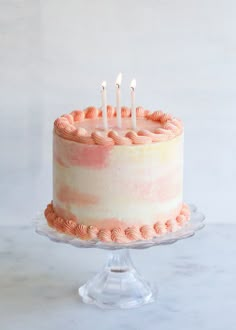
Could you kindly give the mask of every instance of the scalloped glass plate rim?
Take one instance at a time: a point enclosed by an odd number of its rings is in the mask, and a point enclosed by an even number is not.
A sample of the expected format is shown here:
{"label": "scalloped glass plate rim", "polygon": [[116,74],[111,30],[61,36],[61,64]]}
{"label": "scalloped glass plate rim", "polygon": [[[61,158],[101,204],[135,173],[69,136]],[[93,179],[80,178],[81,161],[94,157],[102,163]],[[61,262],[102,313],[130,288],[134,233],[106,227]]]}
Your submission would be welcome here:
{"label": "scalloped glass plate rim", "polygon": [[36,232],[41,235],[47,237],[51,240],[55,242],[69,244],[77,247],[86,248],[114,249],[130,248],[135,249],[142,249],[147,248],[158,245],[172,244],[179,240],[187,238],[193,236],[196,232],[204,227],[205,215],[198,211],[196,206],[192,204],[188,204],[190,208],[191,212],[191,217],[189,222],[179,230],[175,232],[166,234],[161,236],[157,236],[150,240],[141,240],[122,244],[118,243],[105,243],[98,240],[90,240],[88,241],[79,239],[66,234],[59,233],[54,229],[48,226],[44,216],[43,211],[39,213],[34,220],[36,225]]}

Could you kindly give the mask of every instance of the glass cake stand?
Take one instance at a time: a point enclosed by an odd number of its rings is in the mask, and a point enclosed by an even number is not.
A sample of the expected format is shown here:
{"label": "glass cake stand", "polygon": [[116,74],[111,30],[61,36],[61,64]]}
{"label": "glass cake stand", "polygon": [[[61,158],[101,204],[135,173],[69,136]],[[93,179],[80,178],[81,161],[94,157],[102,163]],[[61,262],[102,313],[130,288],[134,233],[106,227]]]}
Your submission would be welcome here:
{"label": "glass cake stand", "polygon": [[47,237],[54,242],[69,244],[79,248],[96,248],[105,249],[110,251],[108,259],[104,268],[86,283],[78,289],[79,294],[84,303],[94,304],[102,308],[121,308],[121,309],[138,307],[144,304],[151,303],[156,299],[157,293],[155,289],[151,287],[149,283],[145,281],[135,268],[130,258],[129,249],[143,249],[166,244],[172,244],[179,240],[193,236],[196,232],[204,227],[203,221],[205,217],[202,213],[198,212],[196,206],[189,204],[191,211],[191,217],[189,222],[182,228],[176,232],[153,238],[152,240],[138,241],[123,244],[113,243],[106,243],[96,240],[84,241],[65,234],[60,233],[48,226],[43,214],[41,214],[35,219],[36,223],[36,233]]}

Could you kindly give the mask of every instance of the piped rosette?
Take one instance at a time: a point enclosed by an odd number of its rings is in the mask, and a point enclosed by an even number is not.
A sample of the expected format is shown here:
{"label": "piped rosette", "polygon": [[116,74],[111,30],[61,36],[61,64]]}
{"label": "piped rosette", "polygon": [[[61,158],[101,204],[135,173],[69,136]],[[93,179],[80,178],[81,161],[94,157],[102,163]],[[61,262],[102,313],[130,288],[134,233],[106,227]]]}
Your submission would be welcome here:
{"label": "piped rosette", "polygon": [[189,221],[190,217],[190,210],[187,204],[183,204],[178,216],[172,219],[167,219],[166,221],[158,222],[152,225],[133,226],[125,228],[125,229],[117,227],[110,229],[100,228],[100,229],[95,226],[89,226],[82,224],[78,223],[71,219],[64,219],[56,214],[53,207],[53,203],[49,203],[45,211],[45,216],[47,220],[49,226],[55,229],[59,232],[73,236],[78,238],[82,240],[99,240],[103,242],[110,243],[114,242],[119,243],[127,243],[131,241],[144,240],[150,240],[155,237],[161,236],[168,233],[174,232],[181,228]]}
{"label": "piped rosette", "polygon": [[[120,130],[113,125],[107,132],[95,127],[93,130],[87,128],[88,124],[88,120],[99,122],[99,118],[101,121],[102,111],[95,107],[89,107],[84,110],[75,110],[68,114],[63,115],[54,121],[54,129],[56,134],[68,140],[69,140],[84,144],[93,144],[106,146],[115,145],[131,145],[157,143],[160,142],[170,140],[181,134],[183,130],[183,126],[180,120],[177,119],[168,114],[158,111],[151,112],[141,107],[136,107],[137,123],[137,130],[133,130],[128,128]],[[121,107],[121,115],[124,121],[131,117],[131,109],[127,107]],[[114,120],[116,117],[116,112],[114,107],[107,105],[107,116],[109,120]],[[150,130],[149,125],[150,120],[154,124]],[[143,123],[140,128],[139,127],[139,122]],[[82,124],[86,122],[86,126]]]}

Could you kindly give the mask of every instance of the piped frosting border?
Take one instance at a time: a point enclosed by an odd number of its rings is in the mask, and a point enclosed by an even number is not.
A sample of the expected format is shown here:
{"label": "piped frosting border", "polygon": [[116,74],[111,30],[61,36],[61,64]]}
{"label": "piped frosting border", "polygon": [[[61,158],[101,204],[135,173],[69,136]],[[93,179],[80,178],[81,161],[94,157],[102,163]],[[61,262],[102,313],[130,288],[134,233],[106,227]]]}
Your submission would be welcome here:
{"label": "piped frosting border", "polygon": [[[56,134],[65,139],[85,144],[93,144],[106,146],[109,145],[127,145],[150,144],[150,143],[166,141],[174,138],[182,133],[183,129],[182,122],[168,114],[161,111],[150,112],[142,107],[137,107],[136,112],[137,118],[144,118],[160,123],[154,132],[144,129],[136,131],[132,130],[128,131],[125,136],[121,136],[117,130],[108,130],[105,137],[97,130],[89,134],[86,129],[81,127],[77,128],[75,122],[79,123],[86,119],[95,119],[102,116],[102,111],[95,107],[89,107],[84,110],[76,110],[68,114],[63,115],[55,120],[54,125],[54,129]],[[121,114],[123,118],[131,117],[131,110],[127,107],[121,107]],[[108,118],[116,117],[116,112],[114,107],[107,105],[107,114]]]}
{"label": "piped frosting border", "polygon": [[47,220],[49,226],[55,229],[59,232],[73,236],[82,240],[92,240],[96,239],[108,243],[114,242],[119,243],[127,243],[131,241],[142,240],[149,240],[154,237],[163,235],[170,232],[174,232],[181,228],[189,221],[190,217],[190,210],[187,204],[183,204],[179,214],[175,219],[169,219],[162,223],[155,223],[153,226],[149,225],[144,225],[140,227],[136,226],[128,227],[124,230],[120,228],[113,228],[112,230],[106,229],[99,229],[94,226],[88,226],[83,224],[79,224],[72,220],[68,219],[64,219],[57,215],[54,210],[52,201],[46,208],[44,213]]}

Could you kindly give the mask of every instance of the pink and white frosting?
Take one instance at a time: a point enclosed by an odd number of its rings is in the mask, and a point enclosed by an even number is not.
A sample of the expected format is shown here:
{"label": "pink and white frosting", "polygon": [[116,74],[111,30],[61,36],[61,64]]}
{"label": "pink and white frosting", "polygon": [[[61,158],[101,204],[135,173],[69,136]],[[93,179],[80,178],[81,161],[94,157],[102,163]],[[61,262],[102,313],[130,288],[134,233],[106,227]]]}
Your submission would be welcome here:
{"label": "pink and white frosting", "polygon": [[[120,131],[116,126],[116,120],[113,120],[116,116],[115,108],[111,106],[107,106],[107,114],[110,121],[111,130],[105,131],[102,128],[102,120],[101,122],[102,111],[95,107],[89,107],[82,111],[78,110],[73,111],[69,114],[63,115],[54,121],[54,126],[56,134],[68,140],[74,141],[85,144],[110,145],[146,144],[148,143],[166,141],[175,137],[181,134],[183,129],[182,124],[180,121],[168,114],[166,114],[161,111],[156,111],[151,114],[149,110],[145,110],[141,107],[137,107],[136,113],[140,129],[134,130],[128,128],[130,124],[131,110],[126,107],[122,107],[121,112],[124,129]],[[149,123],[154,121],[154,125]],[[93,121],[93,125],[91,125],[91,121]],[[88,124],[88,119],[90,119]]]}
{"label": "pink and white frosting", "polygon": [[176,230],[186,223],[189,217],[189,210],[182,200],[183,173],[183,125],[179,120],[161,111],[150,112],[141,107],[136,108],[137,120],[137,130],[131,129],[131,112],[129,108],[122,106],[122,129],[117,128],[115,107],[108,106],[107,110],[109,130],[104,131],[102,125],[101,110],[95,107],[89,107],[82,111],[76,110],[57,119],[54,124],[53,159],[53,203],[48,206],[45,214],[49,225],[61,231],[83,239],[98,239],[105,241],[125,242],[130,240],[149,239],[157,235]]}
{"label": "pink and white frosting", "polygon": [[97,239],[104,242],[111,243],[109,242],[123,243],[127,243],[131,241],[140,240],[149,240],[155,237],[161,236],[167,233],[174,232],[179,229],[190,220],[190,212],[189,208],[187,204],[183,204],[179,214],[175,219],[170,219],[160,223],[156,223],[152,225],[133,226],[123,229],[119,227],[115,227],[111,229],[100,229],[95,226],[80,224],[72,219],[64,219],[57,215],[53,207],[53,203],[47,205],[45,212],[45,216],[47,220],[49,226],[53,228],[62,233],[70,235],[78,238],[82,240],[92,240]]}

